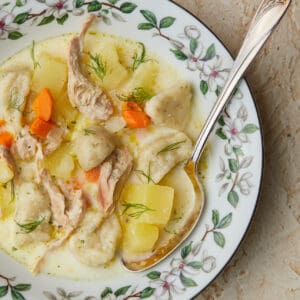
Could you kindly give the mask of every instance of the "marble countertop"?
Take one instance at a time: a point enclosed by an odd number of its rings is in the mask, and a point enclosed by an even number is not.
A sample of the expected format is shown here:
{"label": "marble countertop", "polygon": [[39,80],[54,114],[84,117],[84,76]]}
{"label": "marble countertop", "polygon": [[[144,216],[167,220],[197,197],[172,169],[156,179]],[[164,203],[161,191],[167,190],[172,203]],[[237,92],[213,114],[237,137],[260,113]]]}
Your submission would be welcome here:
{"label": "marble countertop", "polygon": [[[300,164],[300,12],[300,0],[294,0],[291,5],[287,14],[279,26],[246,74],[247,78],[254,93],[262,121],[264,134],[265,152],[265,165],[262,194],[255,217],[246,237],[242,243],[237,253],[223,272],[196,300],[203,300],[220,299],[225,300],[244,299],[248,300],[257,299],[282,299],[293,300],[300,299]],[[252,17],[261,0],[174,0],[193,13],[208,25],[221,39],[235,56]]]}

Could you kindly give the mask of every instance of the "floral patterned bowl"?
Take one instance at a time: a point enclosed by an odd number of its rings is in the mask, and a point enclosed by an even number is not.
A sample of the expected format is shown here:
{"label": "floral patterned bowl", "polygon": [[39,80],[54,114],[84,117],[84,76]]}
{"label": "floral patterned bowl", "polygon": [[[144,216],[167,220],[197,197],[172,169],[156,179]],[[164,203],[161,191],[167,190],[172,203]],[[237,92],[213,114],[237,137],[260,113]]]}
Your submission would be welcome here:
{"label": "floral patterned bowl", "polygon": [[[257,111],[247,84],[244,80],[236,91],[230,104],[219,121],[210,140],[210,150],[208,158],[208,170],[204,181],[207,198],[207,203],[198,226],[186,243],[166,260],[152,269],[143,273],[129,273],[124,270],[118,270],[114,276],[100,282],[78,282],[42,275],[34,277],[4,253],[0,252],[0,298],[17,300],[26,299],[38,300],[43,299],[83,299],[87,300],[98,299],[186,299],[194,297],[202,290],[218,275],[237,249],[248,227],[254,212],[259,194],[262,174],[262,140]],[[0,61],[3,61],[21,49],[31,44],[33,40],[41,40],[67,32],[78,31],[87,13],[92,13],[102,17],[101,30],[140,41],[152,50],[157,51],[168,61],[180,69],[184,77],[193,83],[196,96],[201,105],[204,115],[208,114],[223,85],[232,62],[232,58],[221,42],[205,25],[171,1],[161,0],[106,0],[102,1],[78,0],[9,0],[0,2]]]}

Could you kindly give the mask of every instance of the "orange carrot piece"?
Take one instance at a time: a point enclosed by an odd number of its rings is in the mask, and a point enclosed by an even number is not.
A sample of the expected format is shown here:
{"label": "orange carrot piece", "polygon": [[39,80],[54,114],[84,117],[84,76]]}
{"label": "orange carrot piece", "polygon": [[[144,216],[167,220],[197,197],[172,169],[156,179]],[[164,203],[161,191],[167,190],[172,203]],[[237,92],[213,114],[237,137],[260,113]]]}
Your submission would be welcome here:
{"label": "orange carrot piece", "polygon": [[12,145],[14,141],[14,137],[13,136],[10,132],[5,131],[0,133],[0,145],[6,146],[6,147],[10,148]]}
{"label": "orange carrot piece", "polygon": [[89,182],[96,183],[98,180],[100,176],[100,171],[99,167],[96,167],[90,170],[85,172],[85,177]]}
{"label": "orange carrot piece", "polygon": [[122,110],[124,111],[125,110],[143,111],[141,107],[135,102],[131,101],[127,102],[124,102],[122,106]]}
{"label": "orange carrot piece", "polygon": [[129,110],[122,112],[122,115],[126,122],[129,128],[145,128],[149,126],[151,122],[150,118],[144,112],[140,112]]}
{"label": "orange carrot piece", "polygon": [[6,124],[6,121],[1,119],[0,120],[0,127]]}
{"label": "orange carrot piece", "polygon": [[45,121],[49,121],[51,117],[52,113],[53,105],[53,98],[49,89],[44,87],[35,99],[33,103],[32,104],[32,108],[35,113],[37,117]]}
{"label": "orange carrot piece", "polygon": [[128,126],[128,127],[133,128],[144,128],[149,126],[151,122],[151,121],[150,117],[146,114],[138,104],[134,102],[125,102],[122,107],[122,115]]}
{"label": "orange carrot piece", "polygon": [[50,130],[52,129],[53,125],[51,122],[47,122],[39,118],[36,118],[33,122],[30,127],[30,130],[31,134],[35,135],[40,138],[45,139],[47,136]]}

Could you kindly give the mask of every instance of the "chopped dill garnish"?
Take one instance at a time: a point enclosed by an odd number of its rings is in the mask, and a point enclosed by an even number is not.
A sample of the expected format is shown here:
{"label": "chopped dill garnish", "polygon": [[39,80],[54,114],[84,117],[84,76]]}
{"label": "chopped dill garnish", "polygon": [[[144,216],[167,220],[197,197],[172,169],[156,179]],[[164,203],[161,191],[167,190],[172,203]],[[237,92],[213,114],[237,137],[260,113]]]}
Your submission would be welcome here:
{"label": "chopped dill garnish", "polygon": [[33,231],[40,225],[44,222],[45,218],[44,216],[42,219],[34,221],[29,223],[21,224],[16,221],[15,222],[21,229],[21,233],[31,233]]}
{"label": "chopped dill garnish", "polygon": [[148,174],[142,170],[136,170],[134,171],[140,174],[146,178],[147,180],[148,185],[151,182],[155,184],[156,184],[154,180],[151,177],[151,171],[150,164],[149,162],[148,169]]}
{"label": "chopped dill garnish", "polygon": [[89,68],[93,70],[96,76],[97,76],[102,82],[107,73],[107,65],[105,61],[104,63],[100,55],[101,54],[97,54],[93,55],[89,52],[88,54],[91,62],[92,63],[88,65]]}
{"label": "chopped dill garnish", "polygon": [[166,152],[175,150],[180,148],[180,145],[186,142],[186,140],[182,140],[184,141],[180,141],[169,145],[165,147],[158,152],[157,151],[157,155],[162,154],[160,153],[164,153]]}
{"label": "chopped dill garnish", "polygon": [[142,87],[136,87],[132,92],[127,95],[117,95],[117,96],[120,101],[127,102],[134,102],[140,105],[142,104],[153,97],[155,95],[147,91]]}
{"label": "chopped dill garnish", "polygon": [[9,110],[16,110],[20,112],[21,112],[21,106],[23,105],[24,101],[19,101],[21,100],[17,92],[17,89],[14,87],[11,92],[10,95],[9,102],[7,108]]}
{"label": "chopped dill garnish", "polygon": [[141,52],[139,54],[137,53],[134,54],[133,58],[134,62],[133,60],[132,70],[134,71],[143,63],[144,63],[151,60],[150,59],[146,59],[146,49],[144,44],[140,42],[139,43],[140,47],[141,45]]}
{"label": "chopped dill garnish", "polygon": [[83,131],[85,136],[92,135],[96,134],[96,131],[94,130],[88,129],[87,128],[83,129]]}
{"label": "chopped dill garnish", "polygon": [[[143,204],[137,203],[131,203],[125,202],[121,205],[124,207],[122,214],[123,215],[127,212],[127,213],[128,216],[134,218],[138,218],[144,213],[148,211],[156,211],[148,207]],[[134,211],[129,213],[128,210],[134,210]]]}
{"label": "chopped dill garnish", "polygon": [[30,55],[33,63],[34,70],[35,69],[38,67],[40,67],[40,65],[38,61],[36,61],[35,54],[35,42],[33,39],[32,44],[30,51]]}

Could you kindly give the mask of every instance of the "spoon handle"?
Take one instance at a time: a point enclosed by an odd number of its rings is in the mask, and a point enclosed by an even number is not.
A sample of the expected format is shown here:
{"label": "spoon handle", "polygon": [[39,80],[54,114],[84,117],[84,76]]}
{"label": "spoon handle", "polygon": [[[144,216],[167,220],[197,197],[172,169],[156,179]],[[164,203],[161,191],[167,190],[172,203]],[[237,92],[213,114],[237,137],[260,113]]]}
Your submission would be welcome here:
{"label": "spoon handle", "polygon": [[291,1],[292,0],[263,0],[258,9],[251,23],[247,34],[242,45],[226,82],[219,97],[213,107],[205,123],[196,143],[194,150],[190,159],[192,161],[197,165],[207,140],[215,124],[230,98],[236,86],[246,70],[266,41],[278,24],[286,11]]}

